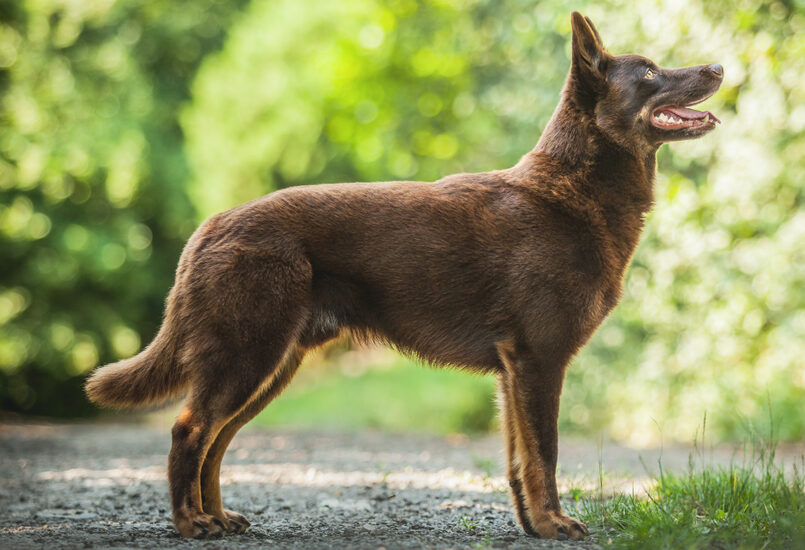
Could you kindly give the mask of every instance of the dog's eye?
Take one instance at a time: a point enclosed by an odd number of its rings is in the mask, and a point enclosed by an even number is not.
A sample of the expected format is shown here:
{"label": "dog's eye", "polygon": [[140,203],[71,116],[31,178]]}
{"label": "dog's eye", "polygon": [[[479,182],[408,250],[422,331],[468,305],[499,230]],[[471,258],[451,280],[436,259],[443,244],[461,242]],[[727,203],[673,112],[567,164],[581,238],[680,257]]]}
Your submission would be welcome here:
{"label": "dog's eye", "polygon": [[655,77],[655,73],[651,68],[647,68],[645,73],[644,78],[648,79],[652,79]]}

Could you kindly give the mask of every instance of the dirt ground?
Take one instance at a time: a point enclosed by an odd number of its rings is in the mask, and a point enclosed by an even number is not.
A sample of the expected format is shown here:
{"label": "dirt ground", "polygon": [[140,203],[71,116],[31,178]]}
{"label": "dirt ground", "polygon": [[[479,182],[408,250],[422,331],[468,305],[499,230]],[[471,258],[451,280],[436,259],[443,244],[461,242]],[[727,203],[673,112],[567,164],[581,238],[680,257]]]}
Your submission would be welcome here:
{"label": "dirt ground", "polygon": [[[581,542],[541,540],[527,537],[516,524],[504,482],[500,436],[471,439],[463,437],[444,438],[371,432],[359,434],[303,433],[247,429],[235,439],[225,459],[222,476],[225,506],[247,516],[253,524],[246,533],[215,541],[181,540],[170,523],[165,467],[170,443],[169,428],[127,424],[60,425],[0,423],[0,548],[23,550],[38,548],[290,548],[294,549],[367,548],[562,548],[597,549],[596,534]],[[569,487],[597,487],[599,459],[605,468],[607,489],[639,490],[647,471],[655,470],[659,451],[639,452],[608,444],[564,439],[560,453],[560,490],[567,494]],[[684,449],[666,449],[661,456],[665,470],[685,468],[689,452]],[[729,451],[710,456],[719,463],[730,460]]]}

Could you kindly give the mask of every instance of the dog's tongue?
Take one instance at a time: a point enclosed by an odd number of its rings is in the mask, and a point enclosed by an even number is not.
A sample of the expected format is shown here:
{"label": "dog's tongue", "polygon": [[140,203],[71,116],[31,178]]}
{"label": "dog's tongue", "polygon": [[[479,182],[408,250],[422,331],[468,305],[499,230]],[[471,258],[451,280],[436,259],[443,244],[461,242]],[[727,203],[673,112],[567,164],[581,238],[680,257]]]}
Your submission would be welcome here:
{"label": "dog's tongue", "polygon": [[708,111],[699,111],[685,107],[673,106],[663,108],[663,111],[668,111],[683,119],[690,119],[697,120],[705,118],[708,115],[717,122],[722,122],[717,117]]}

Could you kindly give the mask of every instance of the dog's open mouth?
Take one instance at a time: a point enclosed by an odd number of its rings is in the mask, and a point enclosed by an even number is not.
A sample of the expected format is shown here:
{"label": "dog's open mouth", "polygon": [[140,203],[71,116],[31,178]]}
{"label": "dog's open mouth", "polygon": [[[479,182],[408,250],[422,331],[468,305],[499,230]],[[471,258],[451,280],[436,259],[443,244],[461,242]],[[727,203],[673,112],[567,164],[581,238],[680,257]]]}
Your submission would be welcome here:
{"label": "dog's open mouth", "polygon": [[716,123],[722,123],[719,119],[709,111],[700,111],[683,106],[667,105],[658,108],[654,110],[651,117],[651,121],[654,126],[663,129],[696,129],[708,127],[715,127]]}

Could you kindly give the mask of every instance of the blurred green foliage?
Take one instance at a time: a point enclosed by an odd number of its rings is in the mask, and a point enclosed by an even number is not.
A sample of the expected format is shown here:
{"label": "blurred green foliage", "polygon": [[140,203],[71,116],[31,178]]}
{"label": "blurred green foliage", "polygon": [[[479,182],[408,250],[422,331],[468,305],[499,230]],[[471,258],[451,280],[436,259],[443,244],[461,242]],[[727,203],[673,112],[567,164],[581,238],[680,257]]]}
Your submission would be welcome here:
{"label": "blurred green foliage", "polygon": [[[639,52],[666,66],[718,62],[726,66],[725,86],[707,105],[725,124],[706,138],[662,148],[654,209],[626,282],[624,301],[571,367],[563,399],[562,426],[586,431],[601,429],[637,445],[657,438],[690,439],[706,410],[716,433],[729,438],[767,417],[769,402],[781,439],[805,437],[805,207],[805,4],[795,1],[650,0],[642,3],[498,0],[254,0],[250,2],[29,1],[3,5],[0,32],[0,83],[3,122],[0,128],[0,397],[4,409],[75,415],[84,405],[77,388],[83,373],[96,364],[131,354],[154,335],[182,241],[205,216],[281,187],[324,182],[405,179],[431,180],[453,172],[509,167],[532,148],[556,104],[569,62],[569,11],[580,8],[594,20],[613,53]],[[488,381],[472,390],[490,399],[493,384]]]}
{"label": "blurred green foliage", "polygon": [[189,84],[205,54],[218,46],[239,3],[203,5],[193,1],[126,2],[33,0],[0,4],[0,231],[0,408],[71,417],[91,410],[80,390],[84,374],[98,363],[132,355],[156,330],[181,246],[194,227],[194,211],[183,189],[189,174],[176,114],[189,99]]}
{"label": "blurred green foliage", "polygon": [[299,373],[290,387],[255,420],[258,425],[318,429],[352,430],[369,428],[402,432],[421,432],[437,434],[463,433],[475,434],[489,431],[497,426],[497,407],[494,395],[495,385],[490,377],[472,376],[454,369],[424,367],[389,350],[379,350],[374,352],[358,351],[330,354],[325,363],[309,365]]}

